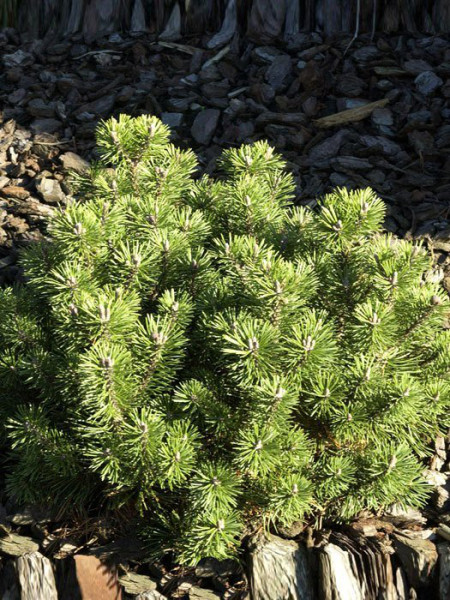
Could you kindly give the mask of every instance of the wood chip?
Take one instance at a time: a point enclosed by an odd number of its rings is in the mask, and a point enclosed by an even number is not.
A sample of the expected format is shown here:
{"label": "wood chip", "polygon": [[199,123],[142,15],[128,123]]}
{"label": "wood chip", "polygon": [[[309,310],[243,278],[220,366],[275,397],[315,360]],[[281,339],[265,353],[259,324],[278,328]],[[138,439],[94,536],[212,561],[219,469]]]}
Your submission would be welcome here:
{"label": "wood chip", "polygon": [[377,108],[383,108],[389,103],[389,99],[383,99],[359,107],[343,111],[315,120],[314,123],[318,128],[328,128],[356,122],[360,121],[369,116]]}

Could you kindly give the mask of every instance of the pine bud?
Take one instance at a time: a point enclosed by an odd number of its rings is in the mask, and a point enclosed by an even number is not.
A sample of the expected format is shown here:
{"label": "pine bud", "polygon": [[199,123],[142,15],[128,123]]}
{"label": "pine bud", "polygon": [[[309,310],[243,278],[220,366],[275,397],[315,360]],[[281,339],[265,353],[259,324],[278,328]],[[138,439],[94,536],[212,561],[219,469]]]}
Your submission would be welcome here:
{"label": "pine bud", "polygon": [[133,266],[137,268],[140,266],[142,260],[140,255],[136,254],[133,254],[131,258]]}
{"label": "pine bud", "polygon": [[244,161],[247,167],[250,167],[253,163],[253,158],[249,155],[248,154],[244,156]]}
{"label": "pine bud", "polygon": [[334,231],[338,232],[342,230],[343,226],[342,221],[340,220],[338,220],[333,227],[332,227]]}
{"label": "pine bud", "polygon": [[167,177],[168,173],[168,170],[158,166],[156,167],[155,168],[155,174],[159,177],[163,178]]}
{"label": "pine bud", "polygon": [[397,457],[394,455],[393,455],[389,463],[388,468],[388,472],[392,471],[396,466],[397,462]]}
{"label": "pine bud", "polygon": [[368,381],[370,380],[371,376],[371,367],[369,366],[366,371],[365,376],[365,380]]}
{"label": "pine bud", "polygon": [[217,523],[217,528],[219,531],[223,531],[225,528],[225,521],[223,519],[219,519]]}
{"label": "pine bud", "polygon": [[368,212],[369,208],[369,204],[366,202],[365,201],[362,205],[361,210],[361,215],[366,215]]}
{"label": "pine bud", "polygon": [[438,402],[440,398],[440,394],[438,393],[437,392],[433,398],[434,401],[437,402]]}
{"label": "pine bud", "polygon": [[277,295],[278,295],[282,294],[283,290],[283,288],[281,284],[277,279],[275,282],[275,291]]}
{"label": "pine bud", "polygon": [[248,346],[249,350],[253,352],[259,349],[259,343],[256,337],[255,337],[248,339]]}
{"label": "pine bud", "polygon": [[393,287],[397,286],[398,282],[398,273],[399,272],[395,271],[390,279],[390,282],[392,286]]}
{"label": "pine bud", "polygon": [[280,400],[283,398],[287,391],[280,387],[277,390],[275,395],[275,399]]}
{"label": "pine bud", "polygon": [[225,243],[225,245],[224,250],[226,255],[229,255],[230,253],[230,247],[229,243]]}
{"label": "pine bud", "polygon": [[152,225],[153,226],[155,226],[157,222],[157,219],[155,215],[151,214],[152,215],[147,215],[146,219],[148,223]]}
{"label": "pine bud", "polygon": [[212,485],[215,487],[217,487],[221,485],[221,481],[216,477],[213,477],[211,481]]}
{"label": "pine bud", "polygon": [[113,179],[112,182],[111,186],[114,193],[116,193],[118,189],[118,187],[116,179]]}
{"label": "pine bud", "polygon": [[266,152],[265,155],[265,159],[268,160],[272,158],[273,156],[274,149],[271,147],[269,147]]}
{"label": "pine bud", "polygon": [[352,413],[348,413],[347,417],[347,421],[350,422],[354,419],[353,418],[351,414]]}
{"label": "pine bud", "polygon": [[110,319],[110,311],[109,307],[105,307],[102,303],[99,307],[99,313],[101,322],[105,323],[106,321],[107,323]]}
{"label": "pine bud", "polygon": [[74,288],[76,287],[78,282],[77,281],[75,277],[71,276],[66,280],[67,285],[72,288]]}
{"label": "pine bud", "polygon": [[250,207],[252,203],[250,196],[246,195],[245,198],[245,202],[247,207]]}
{"label": "pine bud", "polygon": [[198,270],[199,266],[198,262],[194,259],[193,258],[190,265],[191,269],[195,271]]}
{"label": "pine bud", "polygon": [[168,253],[170,248],[170,244],[169,240],[165,240],[163,243],[163,251],[166,253]]}
{"label": "pine bud", "polygon": [[403,392],[403,397],[409,397],[410,395],[410,390],[411,392],[410,388],[406,388]]}
{"label": "pine bud", "polygon": [[370,321],[373,326],[377,325],[381,323],[381,319],[378,316],[376,312],[374,312],[372,317],[372,321]]}
{"label": "pine bud", "polygon": [[179,310],[179,302],[177,301],[175,301],[172,305],[171,309],[172,313],[177,314]]}
{"label": "pine bud", "polygon": [[181,460],[181,454],[178,450],[174,456],[175,463],[176,462],[180,462]]}
{"label": "pine bud", "polygon": [[312,337],[311,335],[308,335],[307,338],[302,341],[305,352],[310,352],[314,349],[316,342]]}
{"label": "pine bud", "polygon": [[441,298],[437,295],[433,295],[431,299],[431,304],[435,306],[441,305],[442,303],[442,302]]}
{"label": "pine bud", "polygon": [[139,426],[141,430],[141,431],[144,435],[148,433],[148,425],[145,423],[140,421]]}
{"label": "pine bud", "polygon": [[256,444],[254,446],[254,450],[257,451],[261,451],[263,448],[262,440],[258,440]]}
{"label": "pine bud", "polygon": [[148,132],[150,138],[153,138],[156,132],[156,123],[154,122],[152,122],[149,127]]}
{"label": "pine bud", "polygon": [[299,490],[298,489],[298,485],[296,484],[294,484],[292,488],[292,494],[295,495],[297,494]]}
{"label": "pine bud", "polygon": [[108,356],[109,357],[103,357],[100,359],[100,363],[102,367],[106,369],[110,369],[114,366],[114,362],[112,358]]}
{"label": "pine bud", "polygon": [[78,309],[75,304],[71,303],[69,306],[69,310],[72,317],[74,317],[78,316]]}
{"label": "pine bud", "polygon": [[326,388],[324,393],[324,397],[327,398],[329,398],[331,395],[331,390],[330,392],[329,388]]}
{"label": "pine bud", "polygon": [[78,236],[80,236],[84,233],[84,229],[81,223],[76,223],[73,229],[74,234]]}
{"label": "pine bud", "polygon": [[271,270],[272,266],[272,264],[270,260],[268,260],[264,259],[262,262],[262,267],[264,271],[268,272]]}
{"label": "pine bud", "polygon": [[111,129],[111,137],[114,143],[114,144],[118,145],[119,143],[119,138],[116,131],[113,129]]}
{"label": "pine bud", "polygon": [[336,473],[336,476],[340,477],[342,474],[342,469],[339,468]]}

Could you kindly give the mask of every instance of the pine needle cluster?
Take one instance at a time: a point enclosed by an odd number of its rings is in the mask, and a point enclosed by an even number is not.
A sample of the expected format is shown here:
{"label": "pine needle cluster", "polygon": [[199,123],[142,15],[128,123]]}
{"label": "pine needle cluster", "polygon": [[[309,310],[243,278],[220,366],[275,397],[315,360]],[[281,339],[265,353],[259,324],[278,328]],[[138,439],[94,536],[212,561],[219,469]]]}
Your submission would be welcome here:
{"label": "pine needle cluster", "polygon": [[421,474],[428,443],[445,423],[449,405],[449,332],[443,327],[449,306],[424,247],[381,233],[386,208],[370,189],[350,192],[341,188],[321,199],[317,210],[292,206],[295,185],[282,159],[264,142],[225,151],[220,163],[223,178],[194,178],[198,163],[192,151],[180,151],[169,142],[169,131],[156,117],[122,117],[104,122],[97,131],[101,161],[75,183],[77,198],[51,220],[51,241],[27,248],[21,259],[27,283],[0,292],[0,415],[5,426],[2,440],[9,449],[8,491],[21,501],[55,503],[67,506],[132,506],[146,518],[149,539],[160,551],[173,550],[182,561],[194,563],[204,556],[229,557],[247,532],[259,526],[286,526],[303,519],[349,520],[363,510],[380,510],[394,503],[418,506],[427,498],[427,486]]}

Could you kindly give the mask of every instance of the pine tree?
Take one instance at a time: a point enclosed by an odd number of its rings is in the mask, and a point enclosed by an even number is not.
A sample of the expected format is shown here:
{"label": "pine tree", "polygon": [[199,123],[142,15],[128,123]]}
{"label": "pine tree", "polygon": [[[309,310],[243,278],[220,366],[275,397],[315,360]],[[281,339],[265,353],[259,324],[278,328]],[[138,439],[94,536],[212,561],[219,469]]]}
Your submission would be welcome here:
{"label": "pine tree", "polygon": [[394,503],[420,506],[429,492],[421,473],[429,442],[445,423],[449,405],[449,332],[443,328],[449,306],[424,247],[382,233],[385,205],[371,190],[347,191],[341,188],[320,200],[317,210],[293,206],[294,182],[283,161],[264,141],[223,152],[220,178],[194,177],[198,164],[192,151],[180,151],[169,142],[169,131],[156,117],[122,117],[104,122],[97,131],[101,160],[87,175],[73,180],[77,196],[51,220],[51,240],[27,248],[20,259],[27,279],[24,285],[0,291],[0,404],[4,443],[9,449],[8,491],[21,501],[55,503],[68,507],[132,507],[146,519],[149,542],[160,551],[173,550],[182,561],[194,563],[204,556],[232,556],[244,535],[255,528],[284,526],[303,519],[349,520],[365,509],[378,511]]}

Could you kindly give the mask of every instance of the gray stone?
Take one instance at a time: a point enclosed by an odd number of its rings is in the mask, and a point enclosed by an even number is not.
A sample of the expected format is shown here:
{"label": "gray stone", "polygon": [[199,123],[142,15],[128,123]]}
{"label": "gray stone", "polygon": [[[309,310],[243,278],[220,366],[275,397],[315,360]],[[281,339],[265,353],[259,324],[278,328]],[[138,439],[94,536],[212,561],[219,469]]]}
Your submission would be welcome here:
{"label": "gray stone", "polygon": [[12,533],[8,535],[0,538],[0,552],[9,556],[19,557],[25,554],[37,552],[39,549],[39,544],[30,538]]}
{"label": "gray stone", "polygon": [[71,152],[66,152],[60,156],[60,160],[63,165],[64,169],[68,171],[75,171],[79,173],[83,173],[89,169],[89,163],[81,157],[75,153]]}
{"label": "gray stone", "polygon": [[362,63],[371,61],[379,57],[380,53],[379,49],[375,46],[363,46],[352,53],[352,58],[355,60]]}
{"label": "gray stone", "polygon": [[206,109],[206,110],[199,112],[195,119],[191,129],[192,136],[198,143],[206,145],[210,143],[217,128],[220,116],[220,110],[214,109]]}
{"label": "gray stone", "polygon": [[415,59],[404,62],[403,68],[408,72],[412,74],[417,75],[423,72],[428,71],[432,71],[432,66],[427,62],[423,60],[419,59]]}
{"label": "gray stone", "polygon": [[253,53],[256,57],[260,59],[266,63],[271,63],[278,57],[282,54],[279,50],[272,46],[260,46],[255,49]]}
{"label": "gray stone", "polygon": [[105,117],[109,116],[114,106],[115,102],[115,94],[109,94],[94,101],[83,105],[77,110],[75,114],[78,115],[84,113],[91,113],[96,116]]}
{"label": "gray stone", "polygon": [[221,595],[208,589],[201,588],[196,586],[194,586],[189,589],[189,600],[221,600]]}
{"label": "gray stone", "polygon": [[161,115],[161,119],[164,124],[171,128],[176,128],[182,125],[184,116],[182,113],[170,112],[163,112]]}
{"label": "gray stone", "polygon": [[414,538],[404,534],[394,533],[393,538],[394,545],[398,556],[407,574],[409,583],[415,588],[420,587],[427,584],[438,559],[438,555],[436,547],[429,539]]}
{"label": "gray stone", "polygon": [[374,124],[378,126],[387,127],[392,126],[394,122],[393,115],[391,110],[386,108],[377,108],[372,112],[371,119]]}
{"label": "gray stone", "polygon": [[44,102],[41,98],[35,98],[30,101],[27,106],[27,112],[33,116],[37,117],[50,118],[55,117],[55,107],[53,103],[48,103]]}
{"label": "gray stone", "polygon": [[166,596],[164,596],[154,589],[153,591],[143,593],[136,596],[134,600],[167,600]]}
{"label": "gray stone", "polygon": [[272,63],[268,68],[265,75],[266,80],[276,91],[280,91],[284,86],[288,77],[291,72],[292,68],[291,59],[288,55],[282,54],[274,59]]}
{"label": "gray stone", "polygon": [[418,91],[425,95],[430,95],[443,85],[443,80],[439,77],[432,71],[424,71],[417,76],[415,80],[415,84]]}
{"label": "gray stone", "polygon": [[66,197],[60,186],[59,182],[53,179],[43,177],[36,186],[37,190],[40,194],[45,202],[51,204],[55,203],[64,202]]}
{"label": "gray stone", "polygon": [[32,54],[19,49],[15,53],[3,55],[3,63],[5,67],[9,68],[18,67],[18,66],[23,67],[32,65],[35,61],[35,60]]}
{"label": "gray stone", "polygon": [[397,155],[403,151],[400,146],[394,142],[390,140],[380,136],[365,135],[360,138],[362,143],[369,148],[380,148],[383,153],[389,156]]}
{"label": "gray stone", "polygon": [[309,154],[310,160],[314,161],[318,161],[330,159],[337,155],[344,141],[347,134],[346,130],[340,130],[330,137],[326,139],[312,148]]}
{"label": "gray stone", "polygon": [[331,164],[334,168],[339,169],[339,168],[347,170],[359,170],[366,171],[372,169],[372,164],[367,160],[356,157],[350,156],[341,156],[332,160]]}
{"label": "gray stone", "polygon": [[119,582],[124,589],[126,593],[131,595],[136,594],[140,594],[156,590],[157,584],[149,577],[145,575],[130,572],[125,575],[119,578]]}
{"label": "gray stone", "polygon": [[30,126],[31,131],[35,134],[42,133],[47,133],[52,134],[56,132],[62,128],[62,123],[58,120],[51,118],[40,118],[33,121]]}

